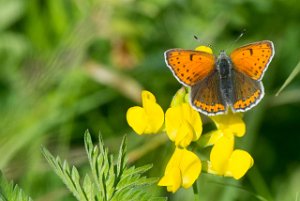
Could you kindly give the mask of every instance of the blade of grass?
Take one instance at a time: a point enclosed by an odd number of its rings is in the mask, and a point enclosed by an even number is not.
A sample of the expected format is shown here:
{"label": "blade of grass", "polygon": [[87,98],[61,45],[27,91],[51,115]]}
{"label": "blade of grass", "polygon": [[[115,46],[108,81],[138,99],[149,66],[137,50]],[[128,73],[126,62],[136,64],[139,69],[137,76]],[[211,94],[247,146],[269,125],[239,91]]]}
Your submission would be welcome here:
{"label": "blade of grass", "polygon": [[296,76],[300,71],[300,60],[294,69],[284,83],[280,88],[276,94],[275,96],[278,96],[281,92],[282,90],[286,88],[289,83],[290,85],[290,83]]}

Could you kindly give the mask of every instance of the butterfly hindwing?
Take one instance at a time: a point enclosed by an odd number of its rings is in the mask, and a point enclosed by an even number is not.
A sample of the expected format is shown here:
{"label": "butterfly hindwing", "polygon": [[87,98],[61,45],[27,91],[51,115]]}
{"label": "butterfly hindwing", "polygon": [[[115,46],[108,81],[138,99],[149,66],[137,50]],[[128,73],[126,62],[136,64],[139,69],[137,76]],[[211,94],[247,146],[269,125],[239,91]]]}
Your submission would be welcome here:
{"label": "butterfly hindwing", "polygon": [[226,108],[225,103],[221,95],[220,88],[220,84],[219,77],[217,71],[214,71],[204,79],[195,85],[191,87],[191,98],[190,96],[192,106],[199,111],[207,115],[211,115],[222,114],[226,112]]}
{"label": "butterfly hindwing", "polygon": [[236,70],[250,77],[255,80],[261,80],[263,76],[263,75],[272,59],[275,53],[273,44],[271,41],[265,40],[263,41],[257,42],[246,45],[236,49],[231,53],[230,57],[234,66],[235,70]]}
{"label": "butterfly hindwing", "polygon": [[199,51],[188,50],[176,49],[172,49],[165,52],[165,60],[168,67],[170,68],[174,75],[179,81],[181,83],[186,86],[192,86],[209,75],[213,71],[215,67],[215,60],[214,55],[205,52]]}
{"label": "butterfly hindwing", "polygon": [[233,83],[234,95],[233,99],[232,108],[234,112],[244,112],[250,109],[256,105],[257,105],[259,101],[263,98],[264,94],[264,89],[261,81],[254,80],[247,76],[235,70],[233,70]]}

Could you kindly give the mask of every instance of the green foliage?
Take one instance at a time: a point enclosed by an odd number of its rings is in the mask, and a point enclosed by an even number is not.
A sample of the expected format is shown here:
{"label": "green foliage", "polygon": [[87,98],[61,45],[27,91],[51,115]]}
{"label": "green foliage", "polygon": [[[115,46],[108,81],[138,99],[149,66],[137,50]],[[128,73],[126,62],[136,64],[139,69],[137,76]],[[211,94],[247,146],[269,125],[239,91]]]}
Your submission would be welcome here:
{"label": "green foliage", "polygon": [[77,200],[84,201],[127,200],[166,200],[162,198],[153,197],[152,193],[145,188],[155,183],[158,179],[154,178],[147,178],[141,175],[148,171],[153,165],[146,165],[138,168],[132,167],[129,168],[125,165],[127,164],[126,155],[126,137],[124,137],[120,148],[118,158],[115,164],[113,155],[108,154],[108,150],[105,147],[101,136],[99,136],[99,146],[94,146],[92,142],[91,137],[88,131],[85,132],[85,146],[88,156],[91,169],[92,180],[88,174],[85,175],[82,184],[78,171],[75,166],[70,167],[67,161],[62,162],[59,157],[54,158],[47,149],[42,148],[43,153],[48,162],[57,174],[76,198]]}
{"label": "green foliage", "polygon": [[19,185],[14,185],[13,182],[8,182],[3,176],[1,172],[0,173],[0,200],[3,201],[32,201],[32,199],[23,192],[24,191],[17,186]]}

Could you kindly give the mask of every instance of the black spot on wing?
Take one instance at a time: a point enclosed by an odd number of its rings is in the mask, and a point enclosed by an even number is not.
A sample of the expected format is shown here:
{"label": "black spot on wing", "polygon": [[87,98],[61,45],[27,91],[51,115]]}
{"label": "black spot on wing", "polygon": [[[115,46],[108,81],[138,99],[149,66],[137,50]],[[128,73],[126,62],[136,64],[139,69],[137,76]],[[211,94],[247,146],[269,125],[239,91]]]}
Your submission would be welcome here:
{"label": "black spot on wing", "polygon": [[193,60],[193,56],[196,54],[190,54],[189,58],[191,62]]}
{"label": "black spot on wing", "polygon": [[247,49],[249,50],[251,57],[253,54],[253,49],[251,48]]}

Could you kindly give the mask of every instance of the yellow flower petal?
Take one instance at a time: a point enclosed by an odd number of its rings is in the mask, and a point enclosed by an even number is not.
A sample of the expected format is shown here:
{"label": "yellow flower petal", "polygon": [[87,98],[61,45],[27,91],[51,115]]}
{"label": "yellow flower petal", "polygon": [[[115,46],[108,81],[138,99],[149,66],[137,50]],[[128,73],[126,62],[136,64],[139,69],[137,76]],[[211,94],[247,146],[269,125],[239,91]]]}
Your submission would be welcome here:
{"label": "yellow flower petal", "polygon": [[198,157],[194,153],[184,149],[182,155],[180,166],[182,177],[182,186],[185,188],[190,188],[199,176],[202,168],[201,163],[201,162]]}
{"label": "yellow flower petal", "polygon": [[164,176],[159,182],[158,185],[161,186],[167,186],[167,190],[174,193],[181,186],[185,188],[190,188],[188,187],[192,186],[195,181],[199,176],[201,171],[201,162],[199,158],[192,152],[185,149],[176,148],[170,160],[167,165]]}
{"label": "yellow flower petal", "polygon": [[147,116],[147,121],[148,119],[146,130],[145,128],[145,133],[157,133],[160,129],[162,126],[164,122],[164,113],[162,109],[157,103],[151,102],[150,101],[146,103],[145,111]]}
{"label": "yellow flower petal", "polygon": [[186,119],[193,128],[194,130],[194,134],[193,141],[198,140],[202,132],[202,122],[199,113],[190,106],[191,105],[187,103],[183,103],[185,104],[182,104],[183,115],[184,119]]}
{"label": "yellow flower petal", "polygon": [[165,115],[165,120],[166,132],[171,141],[175,141],[176,145],[180,145],[181,147],[185,147],[189,145],[191,141],[195,141],[195,140],[199,139],[200,136],[202,132],[202,122],[199,113],[192,109],[192,107],[187,103],[182,103],[182,104],[172,107],[168,109]]}
{"label": "yellow flower petal", "polygon": [[242,150],[236,149],[238,150],[234,150],[229,160],[227,170],[225,176],[231,176],[238,180],[239,179],[244,176],[247,171],[252,167],[254,162],[253,159],[249,153],[243,150]]}
{"label": "yellow flower petal", "polygon": [[143,90],[141,94],[142,98],[142,103],[143,107],[147,107],[147,103],[150,102],[154,102],[154,103],[156,102],[156,98],[155,97],[151,92],[144,90]]}
{"label": "yellow flower petal", "polygon": [[210,158],[212,171],[214,171],[218,173],[220,175],[224,175],[227,169],[227,164],[230,157],[232,153],[234,144],[234,138],[231,138],[223,137],[217,141],[213,147],[210,154]]}
{"label": "yellow flower petal", "polygon": [[195,50],[200,51],[206,52],[212,54],[213,52],[211,48],[207,46],[197,46],[199,47],[195,48]]}
{"label": "yellow flower petal", "polygon": [[134,107],[129,108],[126,115],[126,118],[129,125],[137,134],[141,135],[145,131],[147,124],[147,120],[144,119],[147,119],[145,110],[144,109],[144,108],[138,106],[134,106]]}
{"label": "yellow flower petal", "polygon": [[181,112],[180,106],[175,106],[177,107],[172,107],[167,110],[165,116],[165,122],[166,132],[171,141],[175,141],[176,136],[179,128],[182,123]]}
{"label": "yellow flower petal", "polygon": [[168,170],[168,171],[160,180],[158,184],[160,186],[165,186],[167,187],[167,191],[175,193],[180,187],[182,182],[181,175],[179,167],[173,167]]}
{"label": "yellow flower petal", "polygon": [[236,179],[240,179],[243,175],[244,176],[248,169],[252,167],[253,163],[253,159],[250,155],[250,154],[245,151],[241,150],[238,149],[233,151],[234,139],[235,138],[231,138],[223,137],[219,140],[218,140],[212,149],[210,156],[210,162],[208,168],[208,172],[214,174],[222,175],[232,177]]}
{"label": "yellow flower petal", "polygon": [[229,112],[229,113],[225,115],[221,115],[213,116],[211,118],[214,122],[218,129],[223,131],[225,135],[232,135],[232,134],[236,136],[241,137],[245,134],[246,128],[246,126],[243,120],[242,119],[242,115],[239,113],[233,113]]}
{"label": "yellow flower petal", "polygon": [[161,128],[164,122],[164,113],[162,109],[156,102],[155,98],[153,94],[147,91],[142,91],[142,101],[143,107],[136,106],[134,107],[129,108],[127,112],[126,117],[128,123],[133,129],[137,134],[148,134],[157,133]]}
{"label": "yellow flower petal", "polygon": [[191,125],[187,122],[183,122],[179,128],[178,127],[177,133],[178,133],[175,138],[175,145],[181,147],[186,147],[190,144],[193,139],[194,135],[194,131]]}

